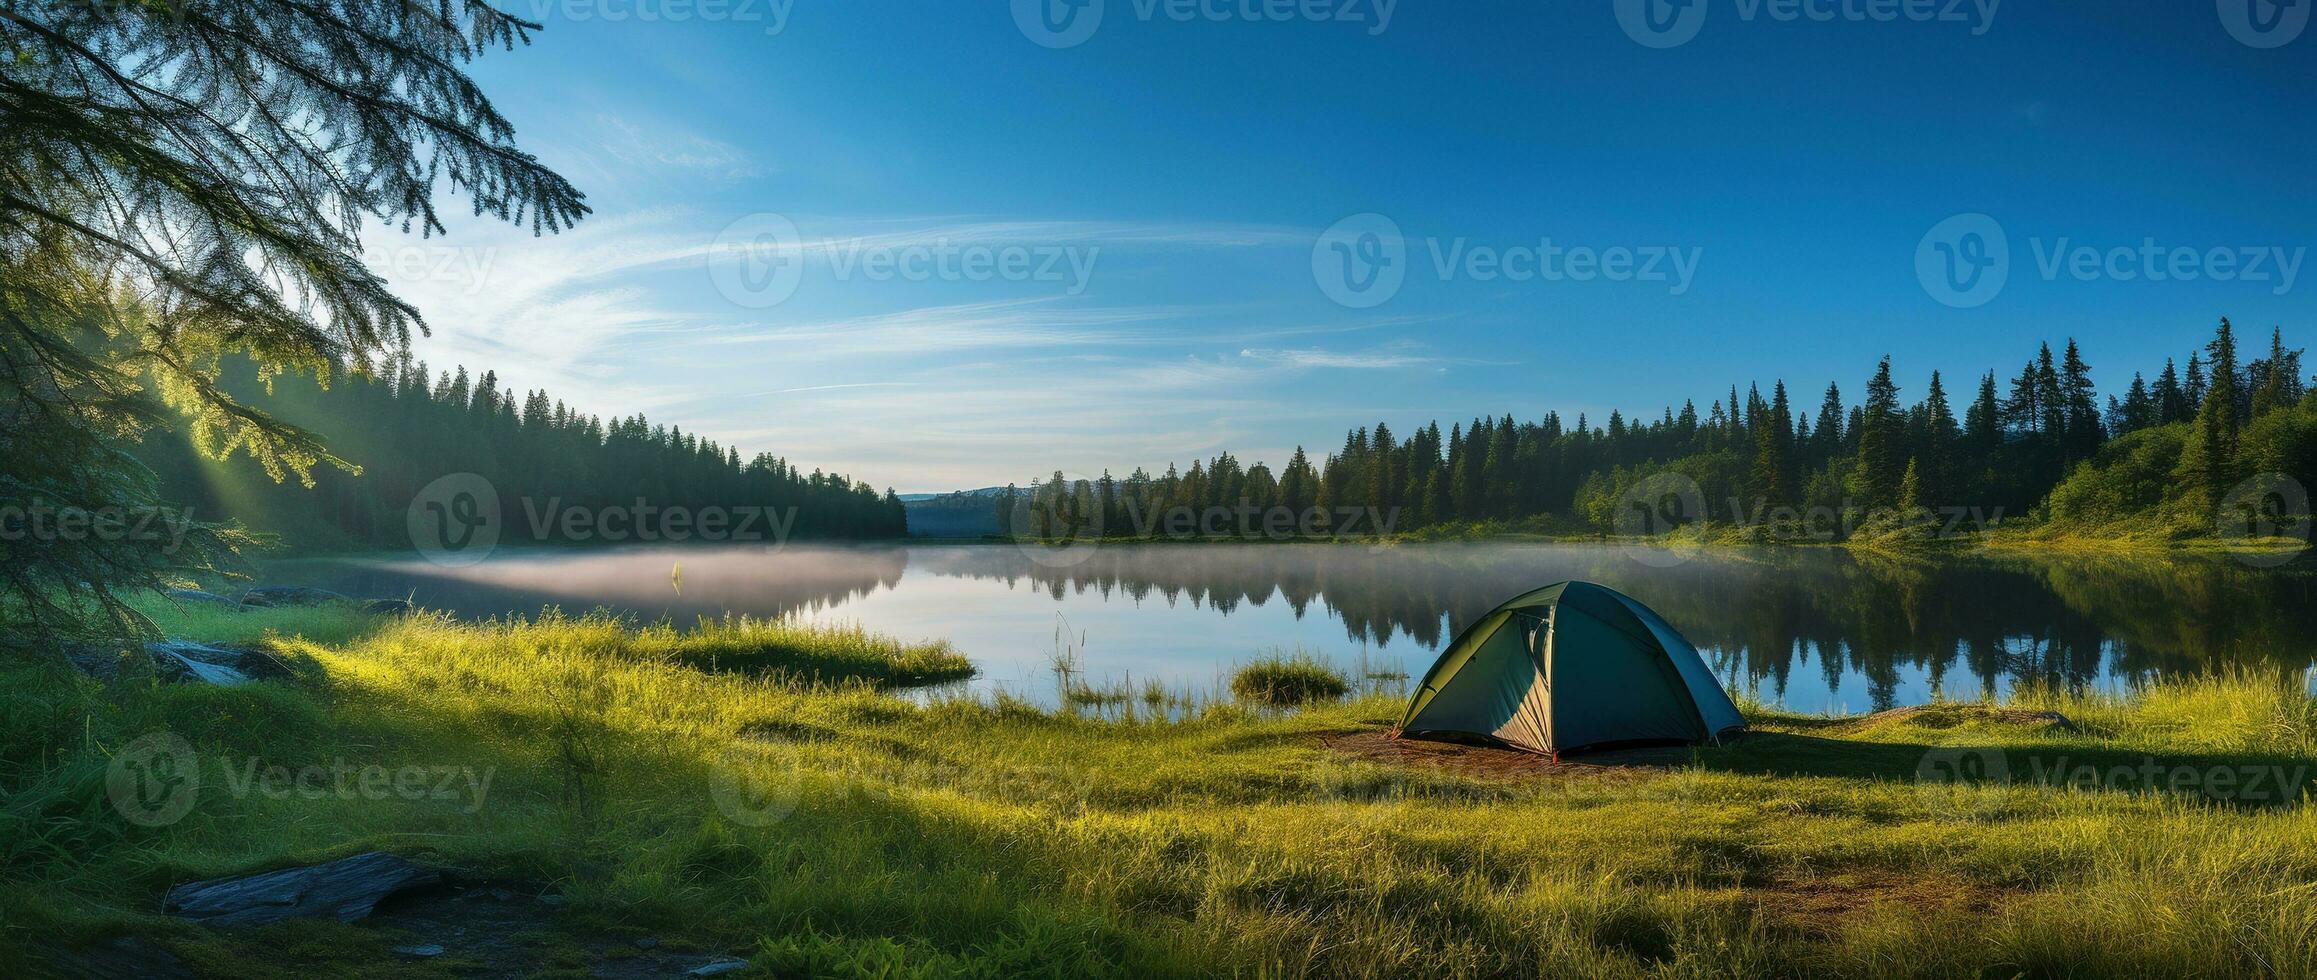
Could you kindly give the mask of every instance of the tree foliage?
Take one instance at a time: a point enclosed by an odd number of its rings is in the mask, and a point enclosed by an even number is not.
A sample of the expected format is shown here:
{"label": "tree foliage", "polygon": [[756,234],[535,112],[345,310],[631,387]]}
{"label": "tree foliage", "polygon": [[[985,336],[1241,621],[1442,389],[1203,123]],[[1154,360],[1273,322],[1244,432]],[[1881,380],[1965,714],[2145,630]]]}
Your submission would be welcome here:
{"label": "tree foliage", "polygon": [[[2042,344],[2007,387],[1988,372],[1958,423],[1942,375],[1933,371],[1921,402],[1903,406],[1890,359],[1881,359],[1864,385],[1865,403],[1846,410],[1838,386],[1829,384],[1813,422],[1793,415],[1781,380],[1766,400],[1756,385],[1714,400],[1702,417],[1689,401],[1641,424],[1613,411],[1603,426],[1580,414],[1572,425],[1550,410],[1532,422],[1501,414],[1453,424],[1444,435],[1435,421],[1402,440],[1387,423],[1351,430],[1340,447],[1315,465],[1300,447],[1276,480],[1262,461],[1248,465],[1229,452],[1155,475],[1139,468],[1123,479],[1069,480],[1060,474],[999,496],[1000,529],[1035,536],[1159,536],[1179,534],[1163,518],[1187,510],[1197,536],[1264,534],[1258,519],[1220,518],[1209,528],[1195,518],[1241,510],[1286,510],[1297,533],[1365,534],[1451,525],[1587,526],[1612,531],[1627,496],[1663,472],[1694,482],[1706,510],[1683,519],[1766,525],[1783,513],[1813,512],[1837,521],[1830,530],[1858,527],[1878,511],[1903,519],[1877,526],[1920,527],[1923,512],[1973,512],[1986,519],[2027,516],[2051,496],[2055,512],[2095,499],[2104,513],[2119,506],[2156,507],[2187,499],[2207,530],[2217,502],[2253,467],[2317,485],[2317,441],[2303,442],[2301,419],[2317,408],[2300,373],[2299,353],[2275,336],[2252,398],[2225,321],[2214,341],[2190,357],[2189,389],[2168,361],[2153,390],[2135,385],[2144,408],[2110,419],[2099,410],[2091,366],[2073,339],[2057,354]],[[2055,497],[2066,476],[2099,480],[2111,456],[2139,461],[2114,492],[2075,486]],[[2263,435],[2258,453],[2240,447],[2237,424],[2258,403]],[[2213,444],[2224,466],[2195,463],[2198,441]],[[1008,515],[1034,515],[1034,527],[1009,527]],[[2156,477],[2137,472],[2154,460],[2165,467]],[[2161,428],[2172,435],[2128,438]],[[1316,485],[1316,495],[1284,492]],[[2190,414],[2201,420],[2189,441]]]}
{"label": "tree foliage", "polygon": [[[423,318],[360,261],[365,230],[441,233],[438,194],[463,195],[472,211],[552,233],[587,214],[580,192],[514,145],[512,128],[461,67],[490,48],[511,49],[537,28],[478,0],[369,4],[349,0],[173,0],[169,2],[49,3],[0,7],[0,372],[0,418],[0,507],[87,515],[156,506],[153,482],[118,446],[170,421],[182,421],[205,453],[247,452],[275,480],[343,462],[310,433],[272,418],[218,386],[221,360],[246,354],[263,374],[363,372],[425,328]],[[170,566],[198,567],[215,554],[84,538],[72,541],[19,524],[7,541],[0,600],[15,646],[52,640],[73,608],[93,602],[119,628],[141,625],[118,599],[119,589],[155,585]],[[211,544],[233,544],[208,528]]]}

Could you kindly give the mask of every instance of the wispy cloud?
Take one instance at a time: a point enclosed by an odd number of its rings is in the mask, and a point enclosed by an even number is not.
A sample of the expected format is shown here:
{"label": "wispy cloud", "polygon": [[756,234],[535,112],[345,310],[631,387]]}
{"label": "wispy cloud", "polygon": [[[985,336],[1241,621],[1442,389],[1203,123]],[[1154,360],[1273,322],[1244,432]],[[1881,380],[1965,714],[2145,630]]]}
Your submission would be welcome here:
{"label": "wispy cloud", "polygon": [[736,179],[759,176],[762,170],[744,151],[733,145],[692,133],[658,125],[648,130],[628,120],[607,113],[597,115],[596,122],[604,134],[599,148],[618,162],[629,166],[703,172],[727,179]]}
{"label": "wispy cloud", "polygon": [[1242,358],[1300,368],[1371,370],[1434,366],[1447,363],[1446,359],[1417,353],[1396,347],[1363,351],[1337,351],[1316,347],[1295,349],[1243,349],[1239,353]]}
{"label": "wispy cloud", "polygon": [[916,382],[865,382],[796,387],[756,393],[756,395],[775,395],[855,389],[901,387],[915,387],[920,384]]}
{"label": "wispy cloud", "polygon": [[[387,273],[399,292],[417,304],[437,331],[419,351],[437,366],[491,367],[516,391],[544,387],[582,410],[610,416],[647,412],[739,447],[913,489],[1054,468],[1182,461],[1225,448],[1279,462],[1260,436],[1284,417],[1280,392],[1315,369],[1435,366],[1450,362],[1410,342],[1344,350],[1307,345],[1324,334],[1364,333],[1428,322],[1428,317],[1344,314],[1343,320],[1233,305],[1108,304],[1061,295],[992,296],[987,288],[807,280],[808,291],[769,311],[743,309],[721,298],[706,272],[727,217],[697,208],[600,213],[573,230],[542,238],[485,220],[453,221],[452,262],[423,261]],[[806,248],[819,257],[836,248],[893,249],[949,244],[1076,243],[1128,250],[1307,248],[1309,232],[1225,224],[933,217],[798,220]],[[1337,400],[1304,397],[1292,410],[1317,411]],[[891,308],[903,294],[923,297],[907,308]]]}
{"label": "wispy cloud", "polygon": [[699,343],[711,345],[777,344],[785,357],[827,357],[864,354],[949,351],[1011,347],[1058,347],[1099,343],[1136,343],[1155,339],[1155,333],[1120,329],[1129,325],[1148,324],[1167,319],[1173,311],[1157,308],[1091,309],[1064,306],[1052,297],[953,304],[747,330],[700,338]]}

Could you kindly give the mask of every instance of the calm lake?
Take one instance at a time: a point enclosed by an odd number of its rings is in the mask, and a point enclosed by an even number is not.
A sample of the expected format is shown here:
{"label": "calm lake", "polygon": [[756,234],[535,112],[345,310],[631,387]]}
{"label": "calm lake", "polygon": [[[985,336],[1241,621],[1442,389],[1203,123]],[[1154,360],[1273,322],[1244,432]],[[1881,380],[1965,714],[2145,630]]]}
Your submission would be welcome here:
{"label": "calm lake", "polygon": [[1697,644],[1730,689],[1805,712],[1862,711],[2005,689],[2024,681],[2110,689],[2143,677],[2231,668],[2304,678],[2317,656],[2317,579],[2304,559],[2277,570],[2222,559],[1892,560],[1821,548],[1671,555],[1607,544],[1305,545],[1112,545],[1064,555],[997,545],[792,546],[498,553],[478,565],[445,569],[419,559],[322,559],[272,563],[263,574],[271,582],[315,585],[365,597],[404,597],[471,617],[607,607],[648,619],[743,614],[857,621],[880,633],[950,639],[982,669],[970,686],[1053,703],[1058,632],[1078,651],[1087,681],[1159,681],[1209,692],[1235,665],[1269,649],[1307,649],[1347,665],[1419,675],[1456,631],[1508,596],[1564,578],[1608,584],[1653,606]]}

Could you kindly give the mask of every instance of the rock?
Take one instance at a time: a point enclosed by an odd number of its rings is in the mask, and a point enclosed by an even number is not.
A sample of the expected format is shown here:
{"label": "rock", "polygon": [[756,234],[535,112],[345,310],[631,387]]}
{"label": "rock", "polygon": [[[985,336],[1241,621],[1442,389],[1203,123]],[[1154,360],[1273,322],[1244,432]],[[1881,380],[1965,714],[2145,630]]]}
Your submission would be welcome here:
{"label": "rock", "polygon": [[236,686],[255,682],[255,678],[234,668],[186,656],[168,649],[148,649],[153,660],[156,676],[169,683],[203,683],[219,686]]}
{"label": "rock", "polygon": [[168,588],[161,591],[164,596],[179,603],[194,603],[216,605],[234,609],[242,609],[242,604],[235,599],[197,589],[183,588]]}
{"label": "rock", "polygon": [[302,586],[271,586],[251,588],[245,591],[241,598],[242,604],[261,607],[312,606],[335,602],[351,601],[348,597],[332,591]]}
{"label": "rock", "polygon": [[443,955],[445,951],[444,947],[436,944],[417,945],[396,947],[392,951],[399,955],[415,958],[431,958]]}
{"label": "rock", "polygon": [[327,917],[349,922],[367,917],[381,900],[407,890],[443,884],[447,878],[441,870],[418,865],[384,852],[370,852],[319,865],[179,885],[169,890],[163,901],[164,913],[214,928],[259,925],[299,917]]}
{"label": "rock", "polygon": [[633,941],[633,945],[638,949],[647,951],[656,948],[660,943],[658,939],[646,937],[637,939]]}
{"label": "rock", "polygon": [[748,967],[748,961],[730,958],[722,958],[687,971],[687,976],[698,977],[708,977],[736,971]]}
{"label": "rock", "polygon": [[[221,648],[184,640],[163,640],[144,643],[143,652],[155,677],[166,683],[204,683],[222,686],[234,686],[261,680],[292,679],[295,675],[289,666],[273,655],[262,651]],[[107,682],[119,679],[124,663],[132,662],[128,653],[91,646],[67,653],[67,661],[83,673]]]}
{"label": "rock", "polygon": [[362,607],[363,613],[378,615],[405,615],[414,611],[415,607],[408,600],[396,599],[369,600]]}
{"label": "rock", "polygon": [[220,648],[184,640],[165,640],[146,644],[147,653],[153,659],[157,675],[172,682],[203,682],[229,686],[259,680],[291,679],[295,674],[281,660],[263,651]]}

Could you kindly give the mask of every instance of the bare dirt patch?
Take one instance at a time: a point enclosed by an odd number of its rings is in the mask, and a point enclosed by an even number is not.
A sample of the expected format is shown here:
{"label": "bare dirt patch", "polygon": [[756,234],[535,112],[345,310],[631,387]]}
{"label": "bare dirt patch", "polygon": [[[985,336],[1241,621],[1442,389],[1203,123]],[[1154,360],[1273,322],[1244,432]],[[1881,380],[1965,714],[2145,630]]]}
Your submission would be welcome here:
{"label": "bare dirt patch", "polygon": [[1394,738],[1389,732],[1372,731],[1319,737],[1322,745],[1331,751],[1368,761],[1428,768],[1460,775],[1505,779],[1519,779],[1662,770],[1686,765],[1692,756],[1689,747],[1637,748],[1575,754],[1556,759],[1544,755],[1495,747]]}

